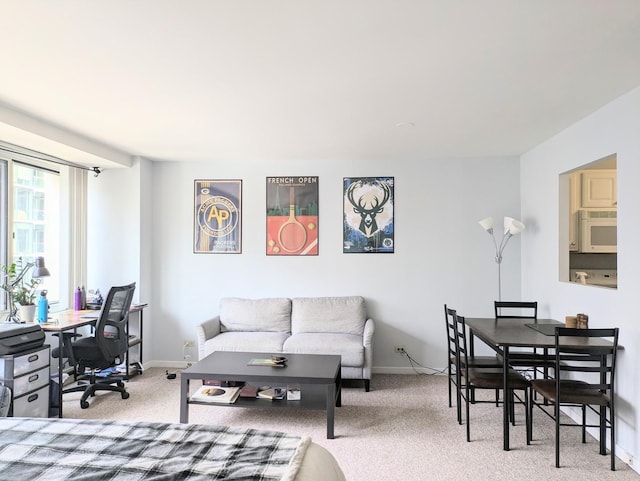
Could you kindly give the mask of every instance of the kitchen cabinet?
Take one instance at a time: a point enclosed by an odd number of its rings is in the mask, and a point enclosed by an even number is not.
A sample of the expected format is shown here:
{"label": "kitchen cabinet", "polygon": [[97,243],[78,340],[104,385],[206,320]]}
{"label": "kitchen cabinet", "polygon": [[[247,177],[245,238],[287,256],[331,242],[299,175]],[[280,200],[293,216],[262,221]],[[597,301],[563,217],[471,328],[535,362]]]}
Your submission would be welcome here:
{"label": "kitchen cabinet", "polygon": [[569,176],[570,205],[569,214],[569,252],[577,252],[579,249],[579,221],[581,202],[581,188],[580,184],[581,180],[581,176],[579,172],[575,172]]}
{"label": "kitchen cabinet", "polygon": [[613,169],[595,169],[593,170],[585,170],[581,172],[581,208],[615,208],[617,205],[617,172]]}
{"label": "kitchen cabinet", "polygon": [[580,252],[580,241],[581,231],[580,220],[581,210],[601,210],[606,209],[617,210],[617,173],[616,169],[593,169],[574,172],[569,177],[569,190],[570,194],[569,211],[569,252]]}

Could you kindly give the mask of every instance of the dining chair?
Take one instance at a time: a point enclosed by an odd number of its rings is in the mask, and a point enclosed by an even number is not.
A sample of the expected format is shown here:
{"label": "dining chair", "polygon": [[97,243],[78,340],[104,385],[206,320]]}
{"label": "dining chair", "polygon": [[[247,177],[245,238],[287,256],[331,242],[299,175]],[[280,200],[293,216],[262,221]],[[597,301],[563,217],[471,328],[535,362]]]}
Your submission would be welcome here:
{"label": "dining chair", "polygon": [[[459,358],[457,352],[456,343],[457,331],[455,318],[456,310],[448,308],[444,303],[444,309],[447,340],[447,349],[448,361],[447,365],[448,383],[448,397],[449,407],[452,407],[453,390],[455,387],[457,414],[458,422],[461,423],[461,409],[460,394],[457,379],[457,374],[460,368],[458,365]],[[466,360],[461,365],[467,364],[473,367],[479,366],[488,367],[502,368],[502,362],[495,356],[474,356],[468,355]],[[496,404],[498,399],[498,394],[496,394]]]}
{"label": "dining chair", "polygon": [[[460,392],[460,398],[465,402],[466,436],[470,443],[470,404],[474,404],[494,401],[481,401],[471,397],[472,391],[478,389],[488,389],[497,391],[504,390],[504,371],[502,367],[492,367],[470,366],[468,360],[468,353],[465,318],[454,313],[456,328],[456,345],[459,370],[457,376],[458,388]],[[523,390],[523,398],[517,398],[524,405],[525,417],[526,443],[530,444],[531,437],[530,432],[531,425],[530,420],[530,382],[524,376],[514,369],[509,369],[508,374],[507,392],[503,392],[503,399],[510,399],[511,410],[509,414],[512,424],[515,425],[515,399],[514,390]]]}
{"label": "dining chair", "polygon": [[533,320],[537,320],[537,301],[494,301],[494,310],[496,319],[507,318],[531,319]]}
{"label": "dining chair", "polygon": [[[509,364],[514,367],[531,373],[530,377],[537,378],[538,370],[542,370],[543,377],[547,378],[553,365],[553,356],[549,357],[548,349],[544,349],[539,353],[537,349],[533,348],[530,350],[523,349],[519,350],[514,349],[510,354],[509,359]],[[533,322],[537,321],[538,309],[538,305],[537,301],[494,301],[494,306],[495,320],[509,323],[509,319],[529,319]]]}
{"label": "dining chair", "polygon": [[[560,468],[560,426],[582,426],[582,443],[586,443],[586,427],[599,427],[600,454],[606,455],[606,430],[610,429],[611,470],[615,470],[615,401],[614,382],[619,328],[581,329],[558,327],[555,331],[555,379],[542,379],[530,381],[533,391],[538,393],[553,406],[553,411],[547,406],[533,401],[529,407],[531,421],[534,404],[555,421],[555,465]],[[580,407],[582,411],[581,425],[562,421],[561,407]],[[612,341],[608,347],[597,346],[588,343],[591,338],[602,338]],[[588,424],[587,415],[588,411],[595,413],[598,417],[598,424]],[[607,407],[610,413],[607,418]]]}

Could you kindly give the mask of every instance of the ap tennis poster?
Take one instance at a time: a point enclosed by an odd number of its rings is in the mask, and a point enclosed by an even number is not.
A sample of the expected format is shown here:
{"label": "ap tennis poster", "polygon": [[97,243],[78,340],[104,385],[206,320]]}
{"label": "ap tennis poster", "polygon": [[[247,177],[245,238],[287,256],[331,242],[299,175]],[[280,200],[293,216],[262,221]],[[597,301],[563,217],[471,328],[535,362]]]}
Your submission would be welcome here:
{"label": "ap tennis poster", "polygon": [[241,210],[242,180],[194,180],[194,253],[241,253]]}
{"label": "ap tennis poster", "polygon": [[318,176],[291,176],[289,177],[266,177],[266,254],[270,256],[297,256],[318,255]]}

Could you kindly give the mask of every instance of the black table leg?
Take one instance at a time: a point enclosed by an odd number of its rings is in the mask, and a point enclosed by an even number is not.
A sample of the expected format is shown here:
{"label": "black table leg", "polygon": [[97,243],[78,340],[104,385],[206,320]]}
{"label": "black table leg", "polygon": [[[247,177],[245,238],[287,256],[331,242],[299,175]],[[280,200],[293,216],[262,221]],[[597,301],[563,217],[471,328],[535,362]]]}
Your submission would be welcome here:
{"label": "black table leg", "polygon": [[508,346],[504,346],[503,351],[503,427],[504,445],[503,449],[506,451],[510,451],[509,442],[509,429],[510,407],[510,403],[511,401],[508,389],[509,389],[509,370],[508,353],[509,349]]}
{"label": "black table leg", "polygon": [[335,407],[337,400],[336,396],[337,396],[336,388],[336,384],[327,384],[327,398],[326,402],[327,416],[327,439],[334,439],[334,417]]}
{"label": "black table leg", "polygon": [[63,374],[64,358],[63,354],[64,336],[64,332],[60,331],[58,338],[59,338],[59,342],[58,375],[58,381],[59,385],[58,394],[58,417],[61,418],[63,417]]}

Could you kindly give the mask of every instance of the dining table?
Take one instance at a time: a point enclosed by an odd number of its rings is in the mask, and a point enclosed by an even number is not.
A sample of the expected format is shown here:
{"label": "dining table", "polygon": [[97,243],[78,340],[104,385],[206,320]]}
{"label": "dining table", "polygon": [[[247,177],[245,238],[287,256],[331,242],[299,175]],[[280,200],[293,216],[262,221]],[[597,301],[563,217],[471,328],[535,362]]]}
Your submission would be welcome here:
{"label": "dining table", "polygon": [[[465,317],[465,323],[469,330],[469,351],[473,354],[475,337],[479,339],[498,353],[502,357],[504,377],[503,392],[507,393],[510,351],[514,348],[535,348],[542,349],[545,353],[555,349],[555,327],[564,327],[566,323],[551,319],[511,318],[477,318]],[[510,405],[511,401],[510,396],[503,395],[503,449],[509,451]],[[589,345],[604,347],[608,347],[612,345],[611,341],[600,338],[592,338],[588,340],[568,338],[560,338],[561,346],[585,345],[585,341]],[[551,355],[550,361],[555,361],[555,355]]]}

